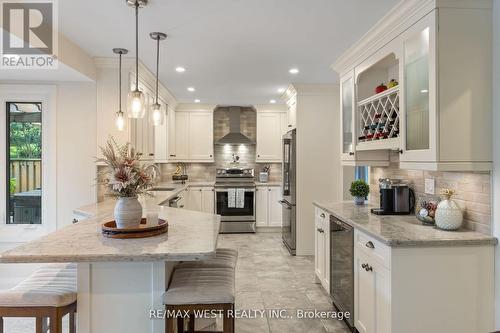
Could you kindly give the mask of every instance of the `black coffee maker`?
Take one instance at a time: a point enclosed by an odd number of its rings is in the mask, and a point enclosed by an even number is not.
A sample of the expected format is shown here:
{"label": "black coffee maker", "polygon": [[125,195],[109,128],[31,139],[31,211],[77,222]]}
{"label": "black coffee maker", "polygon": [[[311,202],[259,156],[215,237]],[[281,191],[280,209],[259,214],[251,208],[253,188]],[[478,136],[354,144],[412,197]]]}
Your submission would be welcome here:
{"label": "black coffee maker", "polygon": [[375,208],[371,209],[371,213],[378,215],[405,215],[410,214],[414,211],[415,201],[415,195],[413,189],[406,184],[394,179],[384,178],[379,179],[380,197],[380,208]]}

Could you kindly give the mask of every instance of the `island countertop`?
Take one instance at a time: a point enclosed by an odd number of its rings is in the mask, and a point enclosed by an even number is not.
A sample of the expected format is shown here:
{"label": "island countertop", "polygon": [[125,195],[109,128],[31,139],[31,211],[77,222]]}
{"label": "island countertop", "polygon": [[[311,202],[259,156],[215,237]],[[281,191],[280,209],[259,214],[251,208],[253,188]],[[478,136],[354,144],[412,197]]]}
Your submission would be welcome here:
{"label": "island countertop", "polygon": [[157,212],[160,218],[166,219],[169,224],[168,233],[154,237],[137,239],[112,239],[104,237],[101,233],[101,224],[113,219],[114,200],[110,200],[80,208],[75,211],[90,217],[75,224],[64,227],[52,233],[0,254],[0,262],[7,263],[38,263],[61,262],[102,262],[153,261],[179,261],[202,260],[214,257],[220,225],[220,216],[218,215],[161,206],[158,205],[184,189],[180,186],[176,190],[156,193],[153,198],[141,199],[144,217],[149,212]]}
{"label": "island countertop", "polygon": [[476,232],[463,229],[455,231],[448,231],[440,230],[432,226],[425,226],[412,215],[403,215],[383,216],[371,214],[370,210],[373,206],[367,205],[357,206],[352,202],[345,201],[343,202],[334,203],[314,202],[313,204],[323,210],[358,229],[370,235],[391,247],[421,247],[444,246],[488,245],[496,245],[498,240],[494,237]]}

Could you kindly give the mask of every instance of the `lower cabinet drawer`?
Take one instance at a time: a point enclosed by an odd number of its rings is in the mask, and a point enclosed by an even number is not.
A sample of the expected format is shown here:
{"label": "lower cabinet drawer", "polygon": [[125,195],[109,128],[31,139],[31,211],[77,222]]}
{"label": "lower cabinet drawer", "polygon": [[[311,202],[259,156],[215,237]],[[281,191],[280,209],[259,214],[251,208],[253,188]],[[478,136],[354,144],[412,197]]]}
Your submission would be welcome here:
{"label": "lower cabinet drawer", "polygon": [[391,265],[391,251],[389,247],[381,242],[370,236],[366,234],[361,231],[355,230],[355,247],[359,250],[365,253],[375,260],[376,260],[383,266],[390,269]]}

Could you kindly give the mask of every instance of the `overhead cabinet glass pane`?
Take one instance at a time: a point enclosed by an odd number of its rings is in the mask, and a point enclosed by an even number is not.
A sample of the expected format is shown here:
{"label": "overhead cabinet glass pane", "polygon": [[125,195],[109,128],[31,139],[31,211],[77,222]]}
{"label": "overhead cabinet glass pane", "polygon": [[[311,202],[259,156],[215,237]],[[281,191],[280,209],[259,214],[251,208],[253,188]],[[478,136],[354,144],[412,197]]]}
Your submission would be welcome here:
{"label": "overhead cabinet glass pane", "polygon": [[6,224],[41,224],[42,170],[41,171],[42,151],[42,107],[41,103],[28,103],[8,102],[6,105],[8,113],[6,111],[8,128],[6,153],[7,159],[7,213],[8,211]]}
{"label": "overhead cabinet glass pane", "polygon": [[348,153],[353,151],[352,134],[352,126],[353,104],[353,79],[351,78],[343,82],[342,87],[342,113],[343,147],[343,153]]}
{"label": "overhead cabinet glass pane", "polygon": [[405,88],[406,132],[406,150],[422,150],[429,149],[429,65],[429,28],[427,28],[405,41],[404,48],[405,70]]}

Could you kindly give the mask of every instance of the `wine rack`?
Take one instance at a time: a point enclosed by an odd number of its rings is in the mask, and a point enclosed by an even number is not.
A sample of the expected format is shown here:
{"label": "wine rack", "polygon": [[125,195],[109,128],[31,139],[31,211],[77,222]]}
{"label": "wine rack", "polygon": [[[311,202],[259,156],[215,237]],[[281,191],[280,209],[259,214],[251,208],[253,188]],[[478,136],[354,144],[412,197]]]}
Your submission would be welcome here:
{"label": "wine rack", "polygon": [[399,86],[397,86],[358,102],[359,122],[359,128],[358,143],[381,141],[389,139],[398,138],[400,133],[399,90]]}

